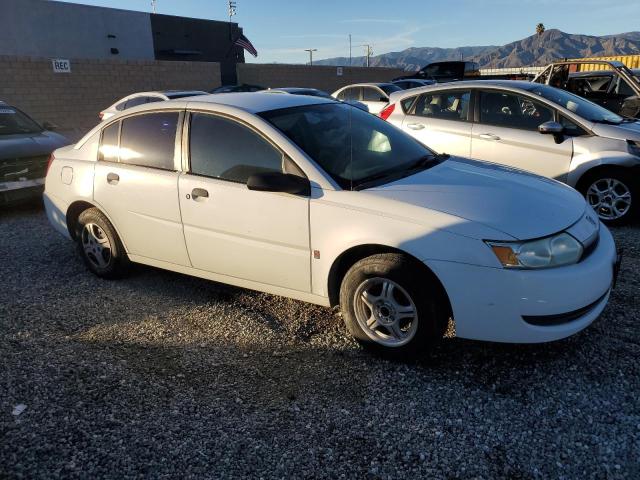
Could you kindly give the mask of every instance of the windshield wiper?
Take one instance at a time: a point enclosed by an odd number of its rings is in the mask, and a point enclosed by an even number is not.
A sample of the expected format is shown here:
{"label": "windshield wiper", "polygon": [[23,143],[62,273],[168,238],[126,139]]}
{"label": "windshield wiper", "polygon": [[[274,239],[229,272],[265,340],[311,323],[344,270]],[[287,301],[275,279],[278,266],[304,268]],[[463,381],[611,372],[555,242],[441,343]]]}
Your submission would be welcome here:
{"label": "windshield wiper", "polygon": [[449,154],[428,154],[420,158],[405,169],[389,172],[390,171],[382,172],[366,177],[353,186],[354,190],[361,190],[367,188],[380,182],[380,180],[387,179],[388,181],[400,179],[411,175],[419,171],[424,170],[440,163],[449,158]]}

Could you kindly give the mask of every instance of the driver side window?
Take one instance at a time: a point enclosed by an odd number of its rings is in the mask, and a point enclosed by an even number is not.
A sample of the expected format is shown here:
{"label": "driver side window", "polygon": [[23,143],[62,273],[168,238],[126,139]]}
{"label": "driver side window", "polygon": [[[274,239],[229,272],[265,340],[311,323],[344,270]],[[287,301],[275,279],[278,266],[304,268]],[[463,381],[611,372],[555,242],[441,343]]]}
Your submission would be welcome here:
{"label": "driver side window", "polygon": [[201,175],[241,183],[246,183],[249,177],[254,174],[274,171],[283,173],[283,154],[257,133],[251,129],[235,121],[220,116],[200,113],[192,113],[190,125],[190,172],[197,175]]}
{"label": "driver side window", "polygon": [[511,93],[496,91],[484,91],[480,93],[480,123],[524,130],[537,130],[541,124],[554,119],[554,114],[553,110],[536,101],[526,97]]}

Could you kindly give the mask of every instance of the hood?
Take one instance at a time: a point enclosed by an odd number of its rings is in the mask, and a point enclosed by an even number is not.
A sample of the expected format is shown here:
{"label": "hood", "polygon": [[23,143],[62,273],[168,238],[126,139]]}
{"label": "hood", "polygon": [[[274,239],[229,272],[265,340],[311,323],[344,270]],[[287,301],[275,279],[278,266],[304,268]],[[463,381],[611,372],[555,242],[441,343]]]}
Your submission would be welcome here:
{"label": "hood", "polygon": [[640,141],[640,121],[633,122],[626,122],[619,125],[613,125],[598,123],[593,124],[592,131],[599,136],[622,140],[629,140]]}
{"label": "hood", "polygon": [[60,147],[71,143],[63,136],[54,132],[44,131],[39,133],[8,135],[4,136],[0,135],[0,160],[49,155],[51,152]]}
{"label": "hood", "polygon": [[386,185],[365,190],[370,194],[444,213],[486,226],[520,240],[543,237],[564,230],[580,219],[587,207],[584,198],[572,188],[553,180],[494,164],[461,159],[450,159],[435,167]]}

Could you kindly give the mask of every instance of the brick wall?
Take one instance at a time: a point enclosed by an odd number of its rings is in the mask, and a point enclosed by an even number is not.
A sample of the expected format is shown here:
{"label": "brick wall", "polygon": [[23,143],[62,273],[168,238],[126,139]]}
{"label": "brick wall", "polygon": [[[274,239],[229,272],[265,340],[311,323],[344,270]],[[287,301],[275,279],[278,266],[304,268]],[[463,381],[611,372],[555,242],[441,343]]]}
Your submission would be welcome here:
{"label": "brick wall", "polygon": [[51,60],[47,58],[0,56],[0,99],[21,109],[40,122],[49,121],[59,126],[59,131],[74,141],[99,122],[98,113],[120,98],[138,91],[172,89],[188,89],[209,90],[220,85],[220,70],[219,63],[130,60],[125,61],[77,59],[71,59],[71,73],[54,73]]}
{"label": "brick wall", "polygon": [[266,87],[308,87],[317,88],[331,93],[341,87],[352,83],[369,82],[385,82],[407,73],[400,69],[373,67],[369,68],[363,67],[342,67],[343,76],[337,76],[337,66],[319,66],[272,64],[237,64],[238,83],[254,84]]}

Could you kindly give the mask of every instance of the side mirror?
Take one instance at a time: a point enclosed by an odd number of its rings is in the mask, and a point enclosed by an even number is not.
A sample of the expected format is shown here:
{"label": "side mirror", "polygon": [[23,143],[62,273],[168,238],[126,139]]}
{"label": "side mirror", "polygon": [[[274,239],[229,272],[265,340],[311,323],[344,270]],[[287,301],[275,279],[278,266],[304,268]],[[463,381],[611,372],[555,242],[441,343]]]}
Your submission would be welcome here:
{"label": "side mirror", "polygon": [[251,175],[247,182],[247,188],[250,190],[272,192],[279,192],[305,196],[309,196],[311,191],[311,186],[308,179],[296,175],[277,172],[267,172]]}
{"label": "side mirror", "polygon": [[560,123],[553,121],[548,121],[538,126],[539,133],[544,134],[550,134],[554,136],[555,143],[560,144],[564,139],[564,127]]}

